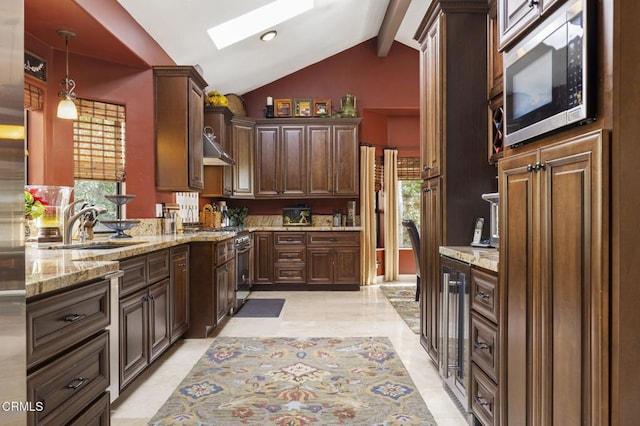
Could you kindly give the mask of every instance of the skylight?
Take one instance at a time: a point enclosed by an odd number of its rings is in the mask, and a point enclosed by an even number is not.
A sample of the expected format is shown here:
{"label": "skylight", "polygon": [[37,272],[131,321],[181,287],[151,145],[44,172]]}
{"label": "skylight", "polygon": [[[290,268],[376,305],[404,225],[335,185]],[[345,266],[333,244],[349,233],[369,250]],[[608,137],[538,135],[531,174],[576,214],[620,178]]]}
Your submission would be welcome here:
{"label": "skylight", "polygon": [[252,36],[301,14],[313,8],[313,0],[276,0],[276,1],[225,22],[209,29],[207,31],[216,46],[219,50]]}

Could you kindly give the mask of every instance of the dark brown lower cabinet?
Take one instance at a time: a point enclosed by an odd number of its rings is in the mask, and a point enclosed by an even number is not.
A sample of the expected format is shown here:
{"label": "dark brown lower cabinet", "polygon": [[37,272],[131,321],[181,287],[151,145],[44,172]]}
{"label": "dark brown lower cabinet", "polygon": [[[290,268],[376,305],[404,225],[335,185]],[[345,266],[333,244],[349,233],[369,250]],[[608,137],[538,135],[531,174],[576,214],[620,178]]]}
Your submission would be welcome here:
{"label": "dark brown lower cabinet", "polygon": [[109,381],[109,332],[106,328],[110,325],[110,280],[96,280],[80,284],[52,295],[46,294],[28,299],[26,306],[27,364],[26,399],[32,408],[27,414],[27,425],[87,424],[81,420],[98,417],[103,419],[101,424],[108,424],[110,406]]}
{"label": "dark brown lower cabinet", "polygon": [[420,301],[421,318],[420,335],[420,342],[434,363],[438,364],[439,357],[438,350],[440,335],[441,296],[440,273],[440,260],[439,247],[443,245],[442,228],[442,205],[441,182],[439,176],[423,181],[421,188],[421,251],[422,255]]}
{"label": "dark brown lower cabinet", "polygon": [[499,363],[500,354],[499,323],[498,319],[499,309],[499,297],[500,291],[497,273],[478,268],[472,266],[470,285],[471,312],[470,321],[470,340],[471,374],[469,395],[471,411],[477,424],[484,426],[496,426],[500,424]]}
{"label": "dark brown lower cabinet", "polygon": [[171,336],[171,343],[177,341],[189,328],[189,245],[183,245],[170,249],[171,272],[170,273],[170,296],[171,314],[170,318]]}
{"label": "dark brown lower cabinet", "polygon": [[607,240],[609,225],[608,177],[609,151],[607,133],[595,131],[557,143],[504,158],[499,164],[501,225],[500,298],[500,416],[502,425],[609,425],[609,289]]}
{"label": "dark brown lower cabinet", "polygon": [[119,368],[119,384],[121,391],[168,347],[171,341],[171,271],[174,266],[170,258],[170,249],[162,249],[148,254],[125,259],[120,262],[120,269],[125,273],[120,281],[119,328],[120,353]]}
{"label": "dark brown lower cabinet", "polygon": [[[108,405],[109,397],[105,391],[109,384],[109,367],[108,332],[103,332],[86,343],[58,358],[54,361],[28,375],[27,380],[27,400],[33,402],[34,410],[28,412],[28,425],[59,425],[66,424],[84,412],[85,408],[102,395],[106,395]],[[43,410],[37,412],[39,403]]]}
{"label": "dark brown lower cabinet", "polygon": [[307,282],[311,284],[352,285],[360,286],[360,233],[348,231],[307,232]]}
{"label": "dark brown lower cabinet", "polygon": [[[360,231],[300,231],[257,232],[254,235],[254,285],[259,289],[294,289],[305,290],[322,288],[340,290],[359,290],[360,280]],[[262,283],[269,285],[261,287]]]}
{"label": "dark brown lower cabinet", "polygon": [[253,284],[272,284],[274,281],[274,233],[269,231],[260,231],[254,233],[254,277]]}
{"label": "dark brown lower cabinet", "polygon": [[216,307],[217,311],[217,318],[218,322],[222,321],[227,314],[234,308],[234,291],[235,269],[235,258],[231,258],[226,262],[216,268],[216,284],[218,292],[217,303]]}
{"label": "dark brown lower cabinet", "polygon": [[120,381],[120,388],[123,389],[170,345],[170,327],[169,323],[170,315],[169,288],[170,280],[167,278],[120,300],[120,358],[121,362]]}
{"label": "dark brown lower cabinet", "polygon": [[234,289],[233,282],[235,275],[235,258],[233,238],[216,242],[192,242],[190,249],[190,290],[189,294],[190,308],[190,320],[189,329],[186,335],[189,338],[204,338],[208,336],[229,311],[234,301]]}

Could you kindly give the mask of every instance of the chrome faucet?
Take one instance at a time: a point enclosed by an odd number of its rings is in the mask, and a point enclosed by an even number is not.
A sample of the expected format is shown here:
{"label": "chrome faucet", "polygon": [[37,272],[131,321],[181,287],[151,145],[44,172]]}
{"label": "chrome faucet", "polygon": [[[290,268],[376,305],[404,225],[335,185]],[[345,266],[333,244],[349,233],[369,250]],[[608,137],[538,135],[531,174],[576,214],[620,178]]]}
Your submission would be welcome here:
{"label": "chrome faucet", "polygon": [[65,207],[63,211],[63,244],[70,244],[72,241],[72,230],[74,225],[76,221],[86,213],[93,210],[96,214],[106,213],[107,210],[99,207],[93,206],[89,206],[84,208],[72,215],[70,210],[77,204],[84,202],[84,200],[76,200]]}

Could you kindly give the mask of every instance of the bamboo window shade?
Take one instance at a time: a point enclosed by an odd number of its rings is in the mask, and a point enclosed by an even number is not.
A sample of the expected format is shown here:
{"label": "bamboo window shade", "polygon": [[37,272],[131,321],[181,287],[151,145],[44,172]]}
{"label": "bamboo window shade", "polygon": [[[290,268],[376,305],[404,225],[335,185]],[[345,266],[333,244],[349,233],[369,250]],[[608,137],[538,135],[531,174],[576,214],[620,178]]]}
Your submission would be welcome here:
{"label": "bamboo window shade", "polygon": [[82,99],[77,99],[78,117],[74,122],[74,175],[76,179],[112,181],[118,181],[123,175],[125,168],[125,106]]}
{"label": "bamboo window shade", "polygon": [[42,109],[42,90],[39,88],[31,84],[25,82],[24,87],[24,109],[31,111],[37,111]]}
{"label": "bamboo window shade", "polygon": [[[397,180],[417,180],[421,179],[420,157],[397,157]],[[375,162],[375,191],[381,191],[383,186],[384,164],[383,157],[376,157]]]}
{"label": "bamboo window shade", "polygon": [[383,157],[375,157],[375,169],[374,192],[378,192],[382,190],[383,182],[384,168],[383,163]]}
{"label": "bamboo window shade", "polygon": [[421,177],[420,157],[397,157],[397,180],[419,180]]}

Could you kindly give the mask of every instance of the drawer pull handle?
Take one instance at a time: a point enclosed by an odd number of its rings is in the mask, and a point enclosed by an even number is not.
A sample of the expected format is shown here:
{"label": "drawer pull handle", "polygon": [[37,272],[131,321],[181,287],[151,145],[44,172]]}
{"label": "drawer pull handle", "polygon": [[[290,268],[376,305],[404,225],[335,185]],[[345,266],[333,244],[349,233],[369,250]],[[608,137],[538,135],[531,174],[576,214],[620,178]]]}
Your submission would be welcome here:
{"label": "drawer pull handle", "polygon": [[489,294],[482,291],[478,291],[480,292],[477,292],[477,297],[481,298],[482,299],[486,299],[490,298],[490,296]]}
{"label": "drawer pull handle", "polygon": [[70,322],[72,323],[87,317],[87,314],[84,313],[80,314],[76,314],[78,313],[75,314],[66,316],[64,319],[65,322]]}
{"label": "drawer pull handle", "polygon": [[66,387],[69,389],[77,389],[84,384],[90,380],[87,378],[81,377],[77,377],[72,380]]}
{"label": "drawer pull handle", "polygon": [[492,404],[484,398],[482,397],[476,396],[474,399],[476,403],[483,407],[485,406],[489,406]]}
{"label": "drawer pull handle", "polygon": [[337,238],[331,237],[333,238],[329,238],[329,241],[334,242],[338,241]]}
{"label": "drawer pull handle", "polygon": [[483,342],[476,342],[478,343],[474,343],[474,348],[482,350],[489,349],[491,346]]}

